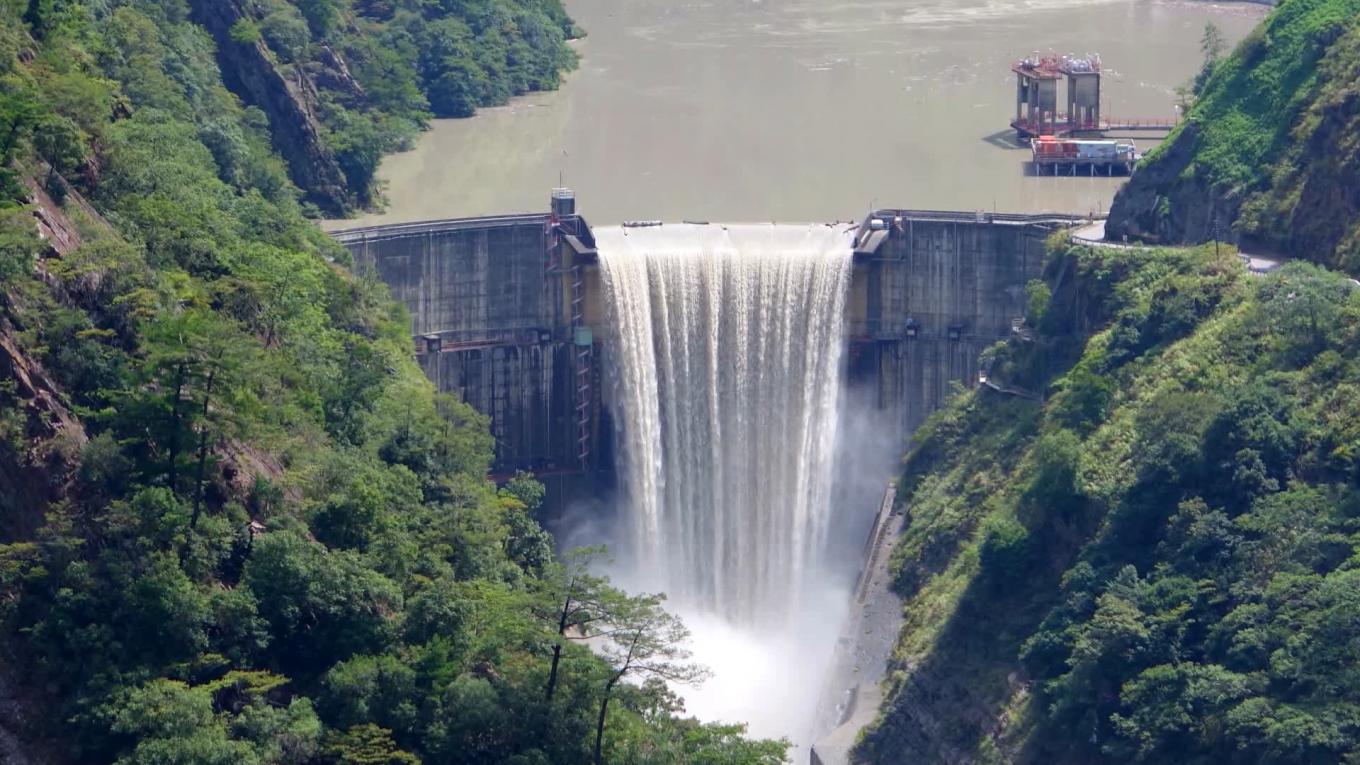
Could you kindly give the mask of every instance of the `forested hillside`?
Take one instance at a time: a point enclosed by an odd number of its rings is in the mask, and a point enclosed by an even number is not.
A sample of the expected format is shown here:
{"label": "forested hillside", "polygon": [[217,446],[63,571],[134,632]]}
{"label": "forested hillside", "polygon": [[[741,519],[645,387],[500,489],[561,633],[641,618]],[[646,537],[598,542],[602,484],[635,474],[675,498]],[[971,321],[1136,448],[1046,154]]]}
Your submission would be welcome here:
{"label": "forested hillside", "polygon": [[1360,155],[1360,0],[1284,0],[1265,22],[1201,78],[1185,124],[1143,162],[1112,205],[1107,232],[1164,243],[1201,242],[1216,238],[1240,239],[1252,246],[1352,271],[1360,266]]}
{"label": "forested hillside", "polygon": [[[271,95],[255,96],[241,49],[260,45],[286,81],[302,83],[298,94],[320,120],[323,141],[343,172],[351,205],[366,206],[375,202],[374,173],[382,155],[408,146],[430,117],[468,117],[480,106],[502,105],[513,95],[558,88],[562,72],[576,66],[576,55],[565,41],[580,34],[558,0],[239,0],[240,12],[218,38],[229,83],[243,97],[267,109]],[[194,0],[194,19],[204,19],[238,0]]]}
{"label": "forested hillside", "polygon": [[[471,116],[477,107],[504,103],[511,95],[558,87],[562,72],[575,66],[576,56],[565,40],[580,34],[558,0],[198,0],[138,3],[115,0],[6,0],[21,15],[33,37],[55,52],[74,45],[108,72],[111,64],[134,69],[142,58],[174,57],[171,67],[185,77],[205,58],[217,58],[221,73],[190,83],[190,90],[225,86],[249,106],[244,115],[258,134],[263,127],[302,193],[310,214],[342,215],[380,200],[373,175],[383,155],[407,147],[431,117]],[[220,162],[244,151],[245,136],[221,119],[201,123],[204,142]],[[176,108],[174,92],[160,82],[145,80],[122,94],[142,106]]]}
{"label": "forested hillside", "polygon": [[1043,283],[1032,284],[1028,321],[1035,335],[998,345],[987,354],[988,376],[1005,388],[1042,394],[1043,403],[984,387],[961,393],[919,433],[905,465],[898,496],[909,521],[894,560],[907,620],[891,664],[887,703],[858,748],[861,762],[1174,763],[1351,763],[1360,753],[1360,490],[1360,290],[1350,279],[1301,262],[1268,276],[1250,276],[1228,250],[1134,250],[1080,247],[1055,239]]}
{"label": "forested hillside", "polygon": [[[779,762],[782,744],[744,741],[735,726],[702,725],[676,717],[677,701],[655,678],[696,675],[674,647],[681,630],[652,597],[628,597],[582,571],[580,559],[555,560],[550,538],[534,519],[542,488],[522,477],[499,489],[485,480],[492,446],[484,420],[458,401],[436,394],[413,362],[408,320],[379,284],[352,275],[341,250],[309,223],[285,161],[272,149],[269,118],[228,89],[212,37],[184,0],[0,0],[0,761],[19,763],[745,763]],[[469,12],[466,5],[313,2],[256,8],[261,39],[293,39],[296,66],[311,67],[325,38],[345,52],[401,53],[389,36],[424,25],[405,15],[417,10]],[[371,72],[357,54],[348,63],[368,99],[330,124],[326,139],[345,147],[344,119],[418,122],[425,92],[404,76],[399,55]],[[492,100],[537,81],[499,72],[475,100]],[[409,111],[375,107],[382,82],[404,86]],[[465,43],[482,56],[476,24]],[[597,634],[597,653],[580,642]]]}

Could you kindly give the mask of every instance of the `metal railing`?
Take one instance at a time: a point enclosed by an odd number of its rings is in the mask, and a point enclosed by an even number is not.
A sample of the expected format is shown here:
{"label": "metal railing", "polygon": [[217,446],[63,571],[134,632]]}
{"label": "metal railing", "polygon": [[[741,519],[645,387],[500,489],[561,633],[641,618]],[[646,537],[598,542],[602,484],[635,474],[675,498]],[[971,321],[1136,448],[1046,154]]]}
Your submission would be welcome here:
{"label": "metal railing", "polygon": [[549,218],[548,213],[525,213],[436,220],[376,225],[329,231],[331,237],[344,244],[373,240],[389,239],[467,229],[524,225],[544,225]]}

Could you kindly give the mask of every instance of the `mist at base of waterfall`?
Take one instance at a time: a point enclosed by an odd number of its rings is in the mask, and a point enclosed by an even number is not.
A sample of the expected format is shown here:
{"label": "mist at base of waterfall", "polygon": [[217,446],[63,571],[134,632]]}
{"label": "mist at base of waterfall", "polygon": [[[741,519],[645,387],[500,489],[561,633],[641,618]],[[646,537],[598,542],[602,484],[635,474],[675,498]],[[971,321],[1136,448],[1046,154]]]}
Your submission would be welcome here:
{"label": "mist at base of waterfall", "polygon": [[[871,390],[846,390],[839,405],[831,521],[823,564],[808,577],[814,582],[780,628],[764,630],[737,625],[710,612],[676,603],[668,606],[684,619],[692,634],[690,646],[693,660],[710,668],[714,675],[699,688],[675,688],[685,700],[687,713],[707,722],[742,722],[748,724],[749,737],[790,739],[789,763],[804,765],[811,745],[838,724],[850,684],[849,678],[831,676],[838,639],[845,638],[843,650],[851,651],[858,636],[844,633],[849,612],[857,606],[854,589],[863,558],[864,544],[888,480],[897,472],[905,436],[875,407]],[[631,573],[619,571],[616,575],[624,585]]]}
{"label": "mist at base of waterfall", "polygon": [[[835,726],[849,686],[843,678],[829,678],[837,645],[854,602],[854,584],[862,561],[863,547],[884,486],[897,467],[903,435],[885,421],[865,391],[849,390],[840,404],[831,526],[825,563],[810,574],[813,585],[790,611],[781,626],[763,629],[735,623],[705,608],[674,598],[665,607],[682,618],[692,634],[688,647],[693,661],[709,668],[713,675],[700,686],[672,688],[685,701],[685,713],[703,721],[747,724],[750,738],[787,738],[790,742],[789,763],[806,764],[811,743]],[[657,590],[663,576],[651,566],[636,570],[626,549],[631,538],[617,523],[618,498],[602,498],[576,506],[564,515],[555,531],[563,548],[604,545],[620,555],[611,563],[602,563],[599,572],[608,575],[616,586],[633,593]]]}
{"label": "mist at base of waterfall", "polygon": [[[709,668],[711,676],[699,686],[672,686],[685,704],[684,714],[704,722],[745,724],[750,738],[789,739],[789,763],[807,763],[807,751],[815,739],[830,729],[823,713],[828,691],[839,698],[843,689],[828,689],[828,676],[838,641],[852,603],[858,557],[848,556],[814,575],[815,582],[779,627],[756,627],[735,623],[702,606],[668,598],[664,608],[682,618],[691,635],[686,647],[691,661]],[[621,539],[609,521],[617,511],[609,501],[597,500],[573,507],[561,517],[554,530],[561,548],[604,546],[626,558],[627,537]],[[639,570],[616,559],[597,563],[596,572],[608,576],[613,585],[632,594],[658,591],[656,584],[662,578],[657,571]],[[861,505],[857,512],[845,514],[842,535],[849,533],[862,541],[873,508]]]}
{"label": "mist at base of waterfall", "polygon": [[[695,661],[708,667],[714,674],[700,687],[676,689],[685,700],[687,713],[707,722],[739,722],[747,724],[749,736],[757,738],[788,738],[797,751],[805,751],[818,733],[817,713],[831,661],[851,598],[850,588],[827,587],[824,591],[811,594],[785,628],[777,631],[737,626],[711,613],[676,608],[692,632],[690,647]],[[792,760],[802,763],[805,757]]]}

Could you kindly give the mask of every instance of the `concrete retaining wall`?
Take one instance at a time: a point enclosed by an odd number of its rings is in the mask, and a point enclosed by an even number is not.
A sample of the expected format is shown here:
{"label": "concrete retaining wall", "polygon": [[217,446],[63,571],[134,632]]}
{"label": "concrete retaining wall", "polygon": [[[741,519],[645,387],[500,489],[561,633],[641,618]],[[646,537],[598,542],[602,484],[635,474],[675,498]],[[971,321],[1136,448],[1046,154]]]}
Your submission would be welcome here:
{"label": "concrete retaining wall", "polygon": [[496,445],[496,473],[525,469],[541,472],[578,469],[573,401],[572,332],[567,295],[570,290],[574,253],[561,234],[588,228],[578,217],[554,221],[546,214],[451,220],[355,229],[334,234],[352,253],[358,270],[376,275],[409,310],[420,365],[440,391],[453,392],[488,417]]}

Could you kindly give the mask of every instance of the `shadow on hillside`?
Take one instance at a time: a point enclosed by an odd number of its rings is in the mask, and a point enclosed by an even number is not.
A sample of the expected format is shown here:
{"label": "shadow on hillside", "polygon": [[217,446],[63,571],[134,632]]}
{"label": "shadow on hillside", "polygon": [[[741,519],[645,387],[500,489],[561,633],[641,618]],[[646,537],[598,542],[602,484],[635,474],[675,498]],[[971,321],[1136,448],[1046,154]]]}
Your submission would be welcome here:
{"label": "shadow on hillside", "polygon": [[956,763],[976,761],[986,740],[997,732],[1004,707],[1021,682],[1018,657],[1024,640],[1033,633],[1056,600],[1061,575],[1067,560],[1054,562],[1029,576],[1008,578],[997,584],[981,574],[974,577],[929,654],[914,669],[904,688],[892,699],[882,724],[867,735],[860,751],[871,762],[927,762]]}

